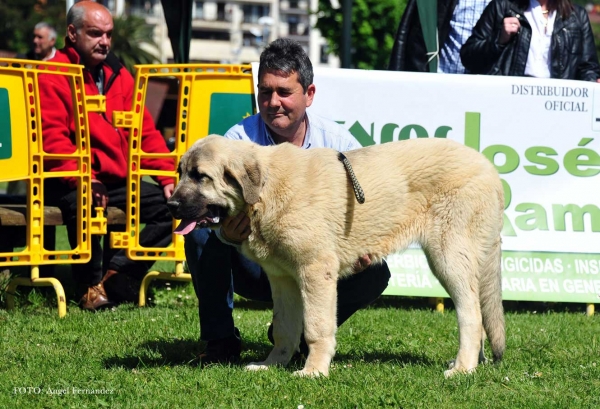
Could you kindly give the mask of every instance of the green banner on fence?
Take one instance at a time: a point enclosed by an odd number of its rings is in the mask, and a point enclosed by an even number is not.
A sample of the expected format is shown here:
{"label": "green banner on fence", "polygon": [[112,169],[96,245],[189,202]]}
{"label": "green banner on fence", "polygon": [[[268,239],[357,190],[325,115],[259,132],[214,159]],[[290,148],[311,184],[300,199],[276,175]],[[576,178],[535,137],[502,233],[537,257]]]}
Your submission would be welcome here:
{"label": "green banner on fence", "polygon": [[0,160],[4,159],[8,159],[12,157],[12,134],[10,116],[10,109],[8,91],[6,88],[0,88]]}
{"label": "green banner on fence", "polygon": [[238,123],[244,118],[253,114],[253,100],[254,96],[252,94],[222,93],[214,93],[211,95],[209,125],[209,134],[213,134],[224,135],[230,127]]}
{"label": "green banner on fence", "polygon": [[[502,277],[503,299],[508,300],[596,303],[600,302],[600,254],[526,252],[504,251],[502,258]],[[389,256],[387,260],[392,276],[389,285],[384,294],[393,295],[438,297],[449,297],[429,268],[425,256],[421,250],[412,248],[402,253]]]}

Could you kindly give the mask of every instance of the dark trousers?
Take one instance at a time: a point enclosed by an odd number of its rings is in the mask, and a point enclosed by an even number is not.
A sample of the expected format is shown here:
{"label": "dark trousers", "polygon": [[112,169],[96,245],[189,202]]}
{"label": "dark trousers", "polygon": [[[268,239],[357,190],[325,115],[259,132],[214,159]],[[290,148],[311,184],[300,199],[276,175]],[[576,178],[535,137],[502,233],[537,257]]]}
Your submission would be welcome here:
{"label": "dark trousers", "polygon": [[[233,292],[245,298],[258,301],[271,302],[271,289],[266,274],[259,265],[249,260],[239,253],[236,248],[222,243],[214,233],[207,229],[196,229],[185,237],[185,250],[187,262],[192,276],[194,288],[199,301],[200,331],[201,339],[206,341],[224,338],[232,334],[234,330],[233,309]],[[340,327],[355,311],[368,305],[378,298],[387,287],[390,276],[390,272],[385,262],[378,265],[373,265],[361,272],[338,281],[337,323]]]}
{"label": "dark trousers", "polygon": [[[90,238],[92,251],[91,260],[85,264],[72,264],[73,277],[78,287],[77,291],[83,294],[89,286],[98,284],[101,280],[105,271],[109,269],[141,279],[151,267],[154,261],[130,260],[126,255],[124,250],[117,250],[109,249],[109,236],[106,237],[104,252],[101,243],[101,236],[93,235]],[[145,228],[140,232],[139,244],[144,247],[165,247],[169,245],[172,239],[172,217],[166,205],[163,190],[160,186],[142,181],[140,185],[140,192],[138,209],[140,214],[140,222],[146,224]],[[62,211],[63,220],[66,225],[70,244],[72,248],[77,246],[77,191],[70,189],[58,180],[49,179],[45,187],[46,202],[50,205],[58,206]],[[125,182],[105,185],[107,189],[109,200],[109,206],[119,208],[125,211],[128,198],[128,189]]]}

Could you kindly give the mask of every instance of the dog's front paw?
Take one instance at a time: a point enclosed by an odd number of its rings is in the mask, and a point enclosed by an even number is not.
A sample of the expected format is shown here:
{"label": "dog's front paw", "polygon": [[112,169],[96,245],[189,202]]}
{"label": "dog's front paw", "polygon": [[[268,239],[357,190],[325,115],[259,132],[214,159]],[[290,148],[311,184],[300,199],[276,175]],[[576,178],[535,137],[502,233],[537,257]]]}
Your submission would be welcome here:
{"label": "dog's front paw", "polygon": [[324,371],[320,371],[315,368],[309,369],[304,368],[304,369],[293,372],[294,377],[295,376],[302,377],[310,377],[314,378],[322,376],[327,377],[328,375],[328,371],[322,372]]}
{"label": "dog's front paw", "polygon": [[458,374],[470,374],[475,372],[477,368],[465,369],[463,368],[461,369],[455,366],[450,369],[444,371],[444,376],[446,379],[454,376]]}
{"label": "dog's front paw", "polygon": [[258,363],[252,362],[245,367],[245,369],[251,371],[255,371],[268,370],[269,368],[269,366],[259,362]]}

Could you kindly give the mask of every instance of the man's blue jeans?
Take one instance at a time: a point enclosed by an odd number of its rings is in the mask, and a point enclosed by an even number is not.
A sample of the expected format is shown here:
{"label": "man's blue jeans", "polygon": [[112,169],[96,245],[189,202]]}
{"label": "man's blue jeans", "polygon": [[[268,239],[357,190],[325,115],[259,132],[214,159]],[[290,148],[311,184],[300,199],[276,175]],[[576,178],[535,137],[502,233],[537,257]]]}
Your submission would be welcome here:
{"label": "man's blue jeans", "polygon": [[[200,331],[201,339],[207,341],[225,338],[234,333],[233,309],[233,292],[247,299],[266,302],[272,302],[270,286],[266,275],[259,265],[247,259],[233,247],[222,243],[214,233],[208,229],[197,229],[185,236],[185,252],[195,291],[199,301]],[[337,320],[339,327],[357,310],[366,306],[378,298],[388,285],[390,273],[386,263],[371,266],[362,272],[338,281],[338,305]]]}

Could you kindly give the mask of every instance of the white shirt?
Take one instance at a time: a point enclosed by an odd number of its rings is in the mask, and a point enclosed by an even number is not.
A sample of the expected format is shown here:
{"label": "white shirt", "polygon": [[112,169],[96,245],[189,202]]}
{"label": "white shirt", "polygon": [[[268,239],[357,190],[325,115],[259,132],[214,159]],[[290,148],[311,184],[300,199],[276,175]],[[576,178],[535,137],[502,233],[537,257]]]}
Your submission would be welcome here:
{"label": "white shirt", "polygon": [[53,58],[55,58],[54,57],[56,53],[56,49],[54,46],[51,51],[47,57],[43,59],[43,61],[47,61]]}
{"label": "white shirt", "polygon": [[550,52],[552,33],[556,15],[556,10],[549,12],[546,19],[542,13],[541,6],[537,0],[530,0],[529,8],[523,13],[531,26],[532,30],[531,40],[524,74],[527,76],[542,78],[550,78],[550,69],[551,61]]}

